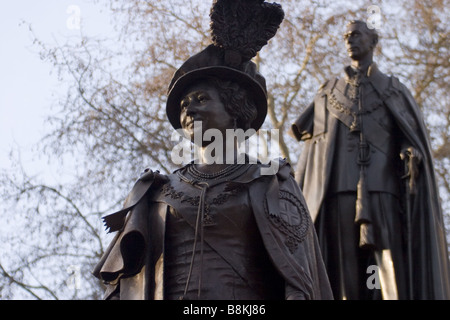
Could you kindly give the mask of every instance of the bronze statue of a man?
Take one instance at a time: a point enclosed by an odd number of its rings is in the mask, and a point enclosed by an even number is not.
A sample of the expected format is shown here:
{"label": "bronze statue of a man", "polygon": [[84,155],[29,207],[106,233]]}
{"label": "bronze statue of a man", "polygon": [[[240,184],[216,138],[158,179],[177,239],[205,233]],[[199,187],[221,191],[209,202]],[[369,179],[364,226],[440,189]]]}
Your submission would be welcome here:
{"label": "bronze statue of a man", "polygon": [[[206,158],[211,141],[200,139],[201,161],[189,163],[168,176],[148,170],[139,178],[126,200],[123,209],[103,218],[110,231],[119,231],[94,271],[94,275],[106,282],[106,299],[219,299],[223,300],[292,299],[332,299],[332,294],[313,225],[301,192],[288,163],[280,159],[277,171],[265,174],[260,170],[270,166],[253,161],[246,155],[239,157],[236,139],[231,141],[232,163],[223,160],[230,159],[228,152],[222,156],[215,154],[215,161],[211,163]],[[196,134],[204,135],[210,128],[226,137],[221,145],[225,151],[229,130],[258,130],[264,122],[267,110],[266,88],[264,78],[250,60],[275,33],[284,16],[280,6],[259,1],[223,1],[217,0],[211,12],[213,43],[186,61],[175,74],[169,88],[167,111],[169,121],[175,129],[183,129],[186,136],[196,143]],[[245,21],[235,19],[249,15]],[[197,130],[196,124],[201,124],[201,130]],[[259,29],[263,24],[265,33]],[[260,27],[253,28],[252,22]]]}
{"label": "bronze statue of a man", "polygon": [[292,126],[292,132],[299,141],[305,141],[304,150],[299,160],[296,178],[302,189],[315,225],[335,299],[449,299],[450,295],[448,254],[443,220],[435,178],[429,141],[421,112],[407,88],[395,76],[388,76],[381,72],[373,61],[373,53],[378,41],[378,34],[361,21],[352,21],[347,26],[344,38],[351,65],[345,68],[343,77],[329,80],[321,86],[313,101]]}

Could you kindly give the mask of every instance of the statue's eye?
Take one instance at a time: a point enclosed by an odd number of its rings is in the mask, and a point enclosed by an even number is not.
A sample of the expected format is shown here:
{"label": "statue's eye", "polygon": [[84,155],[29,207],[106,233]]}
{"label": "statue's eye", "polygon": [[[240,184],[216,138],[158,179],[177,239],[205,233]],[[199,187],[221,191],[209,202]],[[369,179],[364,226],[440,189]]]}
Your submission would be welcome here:
{"label": "statue's eye", "polygon": [[186,108],[189,106],[189,99],[182,99],[180,103],[181,109],[185,109]]}
{"label": "statue's eye", "polygon": [[199,94],[197,98],[200,103],[205,103],[207,100],[207,96],[203,94]]}

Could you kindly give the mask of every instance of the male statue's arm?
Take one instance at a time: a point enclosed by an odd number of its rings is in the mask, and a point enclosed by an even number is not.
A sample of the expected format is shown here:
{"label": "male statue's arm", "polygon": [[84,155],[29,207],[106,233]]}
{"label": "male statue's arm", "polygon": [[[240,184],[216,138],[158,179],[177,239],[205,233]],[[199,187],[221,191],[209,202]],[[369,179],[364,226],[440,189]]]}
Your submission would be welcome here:
{"label": "male statue's arm", "polygon": [[408,178],[409,182],[409,191],[412,195],[416,193],[416,181],[419,175],[420,171],[419,167],[422,161],[422,156],[419,151],[414,148],[410,146],[402,148],[400,155],[401,160],[403,160],[405,165],[405,169],[403,173],[404,174],[403,178]]}
{"label": "male statue's arm", "polygon": [[315,102],[311,103],[297,119],[291,127],[289,134],[299,141],[303,140],[307,140],[311,138],[313,133],[313,129],[314,107],[314,103]]}

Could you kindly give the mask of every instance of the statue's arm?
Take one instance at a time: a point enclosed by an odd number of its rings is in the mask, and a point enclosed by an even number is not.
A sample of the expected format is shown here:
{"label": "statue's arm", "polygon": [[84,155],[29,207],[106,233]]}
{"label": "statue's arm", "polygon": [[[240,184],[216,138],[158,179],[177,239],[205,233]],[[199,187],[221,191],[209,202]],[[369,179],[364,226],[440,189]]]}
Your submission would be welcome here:
{"label": "statue's arm", "polygon": [[299,141],[304,140],[311,139],[313,131],[314,109],[314,103],[315,102],[311,103],[297,119],[291,127],[290,134]]}

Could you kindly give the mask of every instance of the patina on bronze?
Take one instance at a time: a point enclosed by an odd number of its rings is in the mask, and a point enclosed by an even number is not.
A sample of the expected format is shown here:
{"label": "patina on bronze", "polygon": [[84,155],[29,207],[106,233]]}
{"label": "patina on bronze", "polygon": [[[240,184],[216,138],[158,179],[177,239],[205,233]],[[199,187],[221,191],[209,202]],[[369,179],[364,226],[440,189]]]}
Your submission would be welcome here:
{"label": "patina on bronze", "polygon": [[[261,174],[261,169],[270,166],[251,161],[247,155],[242,163],[191,163],[166,176],[148,169],[138,180],[126,199],[123,209],[103,218],[110,231],[117,231],[117,235],[94,270],[94,275],[104,281],[107,287],[105,299],[194,299],[249,300],[270,299],[332,299],[331,290],[310,215],[290,166],[285,160],[279,160],[279,170],[267,175]],[[260,1],[219,1],[214,2],[211,12],[213,43],[186,61],[175,74],[169,88],[167,107],[168,119],[175,129],[182,128],[189,138],[195,134],[193,122],[202,122],[203,129],[216,129],[223,132],[229,129],[260,129],[267,112],[266,86],[264,79],[250,59],[274,36],[284,16],[281,6]],[[200,146],[203,152],[208,145],[203,141]],[[236,44],[228,39],[240,39]]]}
{"label": "patina on bronze", "polygon": [[[373,52],[378,42],[377,32],[361,21],[352,21],[347,26],[344,38],[351,65],[345,68],[343,77],[329,80],[321,86],[313,101],[292,125],[292,132],[299,141],[304,141],[304,149],[299,160],[296,177],[302,189],[315,225],[335,299],[448,299],[450,295],[448,254],[443,219],[435,177],[429,141],[421,112],[409,91],[395,76],[388,76],[381,72],[373,61]],[[370,278],[375,269],[379,277],[379,287]]]}

